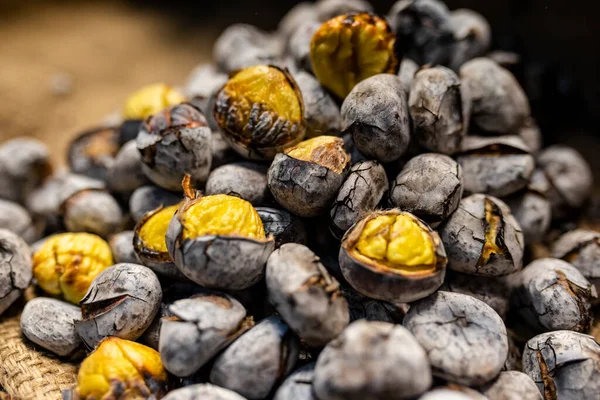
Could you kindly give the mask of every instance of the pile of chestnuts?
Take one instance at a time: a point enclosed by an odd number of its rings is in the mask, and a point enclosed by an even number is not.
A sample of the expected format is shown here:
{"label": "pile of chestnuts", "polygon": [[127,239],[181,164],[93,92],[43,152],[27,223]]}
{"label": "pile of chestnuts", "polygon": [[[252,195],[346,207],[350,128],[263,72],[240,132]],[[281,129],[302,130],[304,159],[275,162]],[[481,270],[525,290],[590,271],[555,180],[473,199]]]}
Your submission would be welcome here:
{"label": "pile of chestnuts", "polygon": [[67,155],[68,170],[53,170],[45,144],[24,137],[0,143],[0,314],[24,303],[16,301],[32,283],[39,295],[25,304],[20,317],[23,340],[68,362],[79,362],[77,385],[64,396],[73,399],[339,400],[600,399],[600,344],[590,335],[600,287],[600,232],[577,226],[594,188],[591,168],[575,149],[560,145],[541,147],[542,135],[533,118],[526,93],[509,70],[490,57],[491,29],[484,17],[470,10],[449,10],[441,0],[399,0],[386,15],[377,15],[365,0],[321,0],[294,6],[273,33],[240,23],[227,28],[214,44],[214,64],[197,67],[181,88],[159,83],[142,88],[125,101],[120,124],[90,128],[73,141]]}

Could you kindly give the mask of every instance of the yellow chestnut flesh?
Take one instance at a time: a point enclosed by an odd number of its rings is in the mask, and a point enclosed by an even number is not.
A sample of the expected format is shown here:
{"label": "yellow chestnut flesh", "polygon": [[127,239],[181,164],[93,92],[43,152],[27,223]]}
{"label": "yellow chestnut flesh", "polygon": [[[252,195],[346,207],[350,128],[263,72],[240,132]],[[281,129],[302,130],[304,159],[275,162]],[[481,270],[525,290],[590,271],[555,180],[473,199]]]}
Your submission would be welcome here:
{"label": "yellow chestnut flesh", "polygon": [[123,116],[126,119],[145,119],[158,112],[168,107],[182,103],[187,99],[172,87],[162,83],[145,86],[132,94],[127,100],[124,107]]}
{"label": "yellow chestnut flesh", "polygon": [[434,242],[429,232],[415,220],[406,214],[397,215],[379,215],[366,223],[354,247],[354,256],[371,264],[374,263],[404,274],[421,274],[435,271],[437,259]]}
{"label": "yellow chestnut flesh", "polygon": [[202,197],[180,211],[179,219],[183,227],[183,239],[192,239],[200,236],[213,235],[238,236],[256,239],[265,239],[265,234],[263,225],[259,215],[254,208],[248,201],[232,196],[219,194],[210,196]]}
{"label": "yellow chestnut flesh", "polygon": [[303,126],[303,107],[302,98],[295,82],[289,73],[272,66],[258,65],[241,70],[231,77],[218,94],[215,107],[215,117],[221,127],[238,141],[260,147],[274,147],[283,145],[296,139],[298,135],[304,135]]}
{"label": "yellow chestnut flesh", "polygon": [[40,287],[50,294],[57,296],[62,295],[67,301],[77,304],[84,296],[94,278],[103,270],[113,265],[113,257],[108,243],[96,235],[85,233],[65,233],[52,236],[47,239],[33,256],[33,273]]}
{"label": "yellow chestnut flesh", "polygon": [[108,337],[99,344],[95,351],[90,354],[82,363],[78,373],[76,391],[78,396],[82,399],[102,399],[106,398],[135,399],[149,398],[157,393],[152,392],[158,390],[164,394],[167,380],[167,374],[163,366],[158,352],[148,347],[138,343],[114,337]]}
{"label": "yellow chestnut flesh", "polygon": [[286,150],[285,154],[296,159],[315,163],[325,167],[339,174],[343,171],[350,161],[350,155],[345,151],[343,139],[332,136],[319,136],[302,142],[297,145]]}
{"label": "yellow chestnut flesh", "polygon": [[149,250],[161,253],[167,253],[166,240],[166,234],[169,224],[179,207],[178,205],[175,205],[164,208],[157,212],[144,222],[138,234],[144,245]]}
{"label": "yellow chestnut flesh", "polygon": [[485,237],[485,241],[481,255],[477,265],[481,266],[486,265],[494,254],[503,255],[507,252],[498,245],[498,236],[499,232],[502,228],[502,218],[497,207],[488,199],[485,200],[485,216],[486,220]]}
{"label": "yellow chestnut flesh", "polygon": [[396,73],[399,64],[394,54],[394,45],[395,37],[385,20],[368,13],[361,13],[337,16],[324,23],[316,32],[311,40],[310,51],[310,56],[313,72],[322,85],[330,90],[340,98],[345,98],[355,85],[361,81],[374,75],[382,73]]}

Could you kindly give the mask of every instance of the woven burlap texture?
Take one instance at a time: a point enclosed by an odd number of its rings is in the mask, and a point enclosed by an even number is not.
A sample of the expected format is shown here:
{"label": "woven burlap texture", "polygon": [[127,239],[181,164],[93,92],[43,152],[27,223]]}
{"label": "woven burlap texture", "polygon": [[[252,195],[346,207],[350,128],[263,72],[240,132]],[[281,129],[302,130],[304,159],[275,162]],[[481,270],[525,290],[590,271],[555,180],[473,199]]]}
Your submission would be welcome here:
{"label": "woven burlap texture", "polygon": [[19,317],[14,315],[0,316],[0,388],[10,395],[20,399],[46,399],[50,400],[62,399],[61,391],[74,387],[76,383],[76,365],[58,359],[48,352],[35,347],[32,343],[23,338],[20,330]]}

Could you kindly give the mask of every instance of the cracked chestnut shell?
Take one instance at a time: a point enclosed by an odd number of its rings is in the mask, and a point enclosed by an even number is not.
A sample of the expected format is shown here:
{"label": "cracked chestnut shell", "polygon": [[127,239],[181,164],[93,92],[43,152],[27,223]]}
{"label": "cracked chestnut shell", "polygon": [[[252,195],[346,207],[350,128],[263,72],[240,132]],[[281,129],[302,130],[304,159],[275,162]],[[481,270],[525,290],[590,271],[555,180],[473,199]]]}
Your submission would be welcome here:
{"label": "cracked chestnut shell", "polygon": [[94,279],[104,270],[113,265],[113,257],[108,243],[96,235],[85,233],[61,233],[47,238],[33,255],[33,273],[38,285],[46,292],[54,296],[61,296],[69,302],[77,304],[83,298]]}
{"label": "cracked chestnut shell", "polygon": [[476,275],[497,276],[506,275],[522,269],[524,246],[524,238],[519,224],[513,216],[509,207],[502,201],[494,197],[481,194],[474,194],[461,200],[457,209],[440,229],[440,235],[448,256],[448,268],[464,273]]}
{"label": "cracked chestnut shell", "polygon": [[330,229],[336,238],[341,238],[346,231],[355,223],[366,214],[377,208],[388,189],[388,180],[384,169],[382,165],[376,161],[362,161],[353,165],[346,179],[342,185],[333,204],[330,209]]}
{"label": "cracked chestnut shell", "polygon": [[340,334],[349,322],[349,313],[348,304],[339,289],[339,282],[331,276],[318,257],[308,247],[298,244],[285,244],[272,253],[268,260],[266,270],[266,283],[270,302],[295,333],[310,346],[317,347],[323,346]]}
{"label": "cracked chestnut shell", "polygon": [[596,288],[573,266],[562,260],[550,258],[545,258],[532,261],[520,274],[518,283],[513,293],[513,309],[521,316],[523,321],[538,331],[571,330],[581,332],[587,332],[591,326],[593,317],[591,310],[591,302],[597,298]]}
{"label": "cracked chestnut shell", "polygon": [[343,135],[351,133],[354,145],[359,152],[368,158],[377,160],[385,164],[397,160],[407,151],[410,140],[410,116],[406,98],[401,81],[396,75],[388,74],[377,74],[357,84],[344,100],[341,109],[341,127]]}
{"label": "cracked chestnut shell", "polygon": [[177,376],[184,377],[191,375],[197,371],[220,351],[253,326],[253,319],[247,315],[245,308],[235,299],[225,294],[205,290],[189,298],[176,301],[168,306],[170,317],[163,318],[160,331],[159,350],[163,364],[168,371]]}
{"label": "cracked chestnut shell", "polygon": [[110,336],[114,336],[129,340],[134,340],[141,336],[150,325],[159,310],[162,294],[160,283],[157,277],[150,269],[140,265],[122,263],[105,270],[94,279],[87,293],[80,303],[82,314],[82,320],[75,322],[75,328],[87,347],[92,349],[103,339]]}
{"label": "cracked chestnut shell", "polygon": [[361,81],[374,75],[384,73],[396,74],[399,67],[399,62],[393,51],[395,36],[385,20],[370,13],[351,13],[334,17],[323,24],[315,33],[311,41],[310,56],[313,73],[324,87],[328,89],[340,99],[345,98],[355,85]]}
{"label": "cracked chestnut shell", "polygon": [[260,217],[266,234],[274,236],[275,244],[275,249],[286,243],[293,243],[306,244],[307,240],[307,234],[304,222],[299,218],[284,210],[267,207],[256,207],[256,210]]}
{"label": "cracked chestnut shell", "polygon": [[600,290],[600,233],[595,231],[581,229],[577,229],[566,233],[559,238],[554,244],[552,248],[552,257],[563,259],[568,262],[578,269],[583,275],[587,279]]}
{"label": "cracked chestnut shell", "polygon": [[185,174],[190,174],[193,183],[205,183],[209,173],[212,159],[211,143],[212,139],[211,130],[205,117],[200,110],[187,102],[167,108],[150,117],[143,123],[136,140],[138,149],[142,155],[143,171],[152,182],[168,190],[177,191],[181,188],[180,184]]}
{"label": "cracked chestnut shell", "polygon": [[535,169],[535,160],[530,151],[521,138],[517,136],[509,136],[489,137],[467,136],[463,141],[460,151],[456,158],[457,162],[461,165],[463,171],[465,192],[470,193],[483,193],[499,197],[508,196],[526,187]]}
{"label": "cracked chestnut shell", "polygon": [[305,137],[306,127],[303,97],[294,79],[288,71],[274,66],[258,65],[235,72],[218,92],[214,103],[213,114],[223,136],[236,152],[246,158],[261,160],[271,160],[278,152],[299,142]]}
{"label": "cracked chestnut shell", "polygon": [[453,40],[450,22],[450,11],[444,2],[439,0],[399,0],[392,7],[387,16],[391,29],[396,35],[395,51],[398,57],[407,56],[421,65],[429,64],[431,65],[446,64],[450,56],[452,49],[451,45]]}
{"label": "cracked chestnut shell", "polygon": [[67,162],[72,172],[88,176],[101,180],[106,180],[110,168],[120,148],[120,134],[118,129],[113,127],[101,127],[84,132],[81,134],[70,143],[67,155]]}
{"label": "cracked chestnut shell", "polygon": [[260,217],[250,203],[237,197],[222,195],[199,197],[188,187],[186,191],[187,200],[182,204],[170,223],[167,232],[167,248],[175,264],[186,277],[204,287],[229,290],[239,290],[247,288],[259,282],[264,276],[265,264],[274,247],[273,237],[266,237]]}
{"label": "cracked chestnut shell", "polygon": [[554,399],[595,399],[600,389],[600,344],[591,336],[567,330],[561,330],[541,334],[532,338],[527,342],[523,354],[523,371],[534,381],[545,400]]}
{"label": "cracked chestnut shell", "polygon": [[446,67],[438,66],[436,67],[423,67],[416,72],[411,86],[408,103],[414,130],[414,136],[421,146],[433,152],[451,155],[460,150],[461,143],[468,130],[470,114],[470,100],[467,90],[461,83],[456,73]]}
{"label": "cracked chestnut shell", "polygon": [[5,229],[0,229],[0,315],[17,299],[21,296],[22,292],[30,285],[32,278],[32,267],[31,250],[24,240],[12,232]]}
{"label": "cracked chestnut shell", "polygon": [[516,79],[509,71],[490,59],[481,57],[469,61],[462,65],[459,72],[462,82],[466,87],[472,99],[472,122],[474,126],[486,132],[505,135],[518,133],[519,129],[525,124],[530,114],[530,106],[526,95]]}
{"label": "cracked chestnut shell", "polygon": [[36,344],[60,356],[70,356],[75,357],[81,348],[81,340],[75,329],[74,324],[75,320],[81,319],[81,311],[79,307],[73,305],[59,300],[42,297],[37,297],[27,302],[22,312],[20,319],[20,327],[23,335]]}
{"label": "cracked chestnut shell", "polygon": [[297,146],[286,149],[284,153],[277,154],[268,171],[268,186],[277,202],[292,213],[302,217],[312,217],[324,213],[334,199],[350,168],[350,156],[344,149],[343,139],[331,136],[319,136],[299,143]]}
{"label": "cracked chestnut shell", "polygon": [[452,382],[470,386],[482,385],[494,379],[500,373],[508,354],[508,342],[506,329],[503,321],[493,309],[481,301],[467,295],[442,291],[438,292],[411,305],[402,325],[412,332],[427,353],[434,376]]}
{"label": "cracked chestnut shell", "polygon": [[316,363],[313,380],[313,388],[318,398],[325,400],[351,400],[370,399],[374,400],[414,398],[427,390],[432,384],[431,368],[425,351],[410,332],[402,326],[384,322],[376,322],[360,320],[352,323],[335,339],[330,342],[319,355]]}
{"label": "cracked chestnut shell", "polygon": [[135,342],[114,337],[109,337],[102,341],[98,346],[81,364],[77,377],[77,385],[74,391],[75,398],[79,400],[111,399],[116,398],[123,400],[144,399],[160,399],[166,394],[168,376],[162,365],[158,352],[150,348]]}
{"label": "cracked chestnut shell", "polygon": [[370,213],[360,220],[347,231],[342,240],[339,255],[339,264],[344,277],[353,288],[364,295],[372,298],[396,303],[411,302],[429,295],[441,286],[445,275],[446,255],[443,245],[437,233],[422,221],[412,214],[395,209]]}
{"label": "cracked chestnut shell", "polygon": [[224,388],[232,390],[249,399],[262,399],[268,396],[271,391],[291,371],[297,360],[299,352],[299,343],[298,339],[287,325],[278,316],[265,319],[242,335],[217,357],[210,372],[210,381],[215,384]]}
{"label": "cracked chestnut shell", "polygon": [[415,157],[408,161],[391,185],[390,192],[390,201],[392,205],[417,216],[430,225],[435,228],[450,216],[457,208],[464,192],[464,180],[461,167],[452,159],[445,155],[433,153],[426,153]]}
{"label": "cracked chestnut shell", "polygon": [[151,269],[156,273],[167,277],[186,280],[185,277],[174,264],[167,249],[166,242],[166,235],[168,227],[179,206],[178,204],[165,207],[161,207],[149,212],[137,222],[133,239],[133,246],[136,256],[142,264]]}

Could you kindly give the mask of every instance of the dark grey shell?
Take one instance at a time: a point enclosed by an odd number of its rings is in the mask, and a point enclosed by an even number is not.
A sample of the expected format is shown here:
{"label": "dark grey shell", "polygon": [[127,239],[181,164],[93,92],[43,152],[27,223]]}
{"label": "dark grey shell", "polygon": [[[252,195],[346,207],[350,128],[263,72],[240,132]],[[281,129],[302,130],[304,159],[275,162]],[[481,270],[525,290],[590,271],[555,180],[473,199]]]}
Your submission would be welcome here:
{"label": "dark grey shell", "polygon": [[142,168],[147,177],[155,184],[168,190],[177,191],[181,190],[181,183],[185,174],[190,174],[193,182],[204,183],[209,173],[212,159],[212,150],[211,146],[212,132],[203,116],[198,127],[177,127],[174,131],[164,133],[150,132],[142,127],[136,139],[138,150],[145,152],[149,152],[153,154],[152,160],[145,161],[142,156],[143,163]]}
{"label": "dark grey shell", "polygon": [[162,400],[246,400],[245,398],[232,391],[207,383],[197,384],[177,389],[169,392]]}
{"label": "dark grey shell", "polygon": [[73,232],[89,232],[104,237],[120,231],[124,221],[124,216],[118,203],[114,197],[108,192],[104,190],[91,189],[87,190],[84,189],[73,194],[64,201],[61,206],[61,212],[64,224],[68,231]]}
{"label": "dark grey shell", "polygon": [[316,8],[314,3],[310,2],[302,1],[290,8],[279,21],[277,30],[278,34],[285,38],[289,38],[298,27],[306,21],[312,20],[316,20]]}
{"label": "dark grey shell", "polygon": [[17,299],[21,296],[22,292],[30,285],[32,278],[32,260],[31,256],[32,252],[26,242],[20,237],[11,231],[4,229],[0,229],[0,315]]}
{"label": "dark grey shell", "polygon": [[396,303],[402,303],[411,302],[425,297],[436,291],[442,285],[445,275],[446,253],[438,234],[421,221],[414,217],[420,225],[430,233],[434,242],[436,255],[436,271],[421,277],[407,276],[395,271],[364,263],[354,258],[350,253],[351,239],[361,232],[368,221],[376,216],[390,214],[398,215],[402,212],[398,208],[374,213],[362,219],[349,229],[344,236],[339,253],[339,263],[343,276],[352,287],[360,293],[371,298]]}
{"label": "dark grey shell", "polygon": [[457,155],[457,162],[462,166],[466,193],[483,193],[499,197],[510,195],[526,187],[535,169],[535,160],[520,137],[516,136],[482,137],[476,136],[466,136],[463,141],[460,154]]}
{"label": "dark grey shell", "polygon": [[250,399],[264,399],[278,383],[291,371],[297,360],[299,352],[299,343],[297,338],[286,324],[278,317],[271,317],[264,320],[241,336],[216,358],[210,373],[210,381],[217,385],[234,391]]}
{"label": "dark grey shell", "polygon": [[223,71],[228,73],[252,66],[263,64],[267,65],[276,63],[281,55],[282,45],[280,38],[263,31],[256,27],[248,24],[237,23],[229,26],[224,30],[215,41],[213,48],[213,58],[218,67]]}
{"label": "dark grey shell", "polygon": [[385,170],[381,164],[376,161],[363,161],[353,165],[346,179],[342,185],[330,210],[330,228],[336,237],[341,238],[346,231],[355,223],[369,212],[373,211],[377,208],[388,189],[388,181]]}
{"label": "dark grey shell", "polygon": [[129,200],[129,207],[131,215],[134,221],[137,222],[149,212],[162,206],[167,207],[179,203],[182,199],[181,195],[156,186],[149,185],[141,187],[135,190]]}
{"label": "dark grey shell", "polygon": [[489,305],[504,320],[509,309],[510,297],[510,288],[503,277],[474,276],[451,271],[446,276],[444,284],[440,289],[446,291],[465,294],[473,297]]}
{"label": "dark grey shell", "polygon": [[74,321],[81,319],[81,312],[80,308],[71,304],[55,299],[50,298],[38,297],[27,302],[22,312],[20,319],[20,325],[22,333],[30,340],[40,346],[60,356],[69,356],[74,354],[80,347],[82,343],[80,338],[75,329]]}
{"label": "dark grey shell", "polygon": [[166,237],[168,251],[175,264],[186,277],[199,285],[209,288],[228,290],[239,290],[247,288],[257,283],[264,277],[266,260],[274,249],[274,240],[269,238],[262,241],[244,237],[207,235],[191,239],[181,239],[183,228],[176,214],[169,225]]}
{"label": "dark grey shell", "polygon": [[464,136],[468,130],[469,123],[470,101],[468,92],[462,85],[456,73],[446,67],[439,66],[430,68],[422,68],[416,72],[411,88],[408,102],[410,114],[413,124],[414,136],[421,146],[433,152],[451,155],[459,151]]}
{"label": "dark grey shell", "polygon": [[[448,268],[467,274],[494,276],[506,275],[522,269],[524,246],[524,238],[520,227],[507,205],[499,199],[481,194],[475,194],[461,200],[457,209],[440,229],[440,235],[448,256]],[[485,199],[492,202],[501,214],[503,225],[503,242],[509,254],[492,256],[486,265],[478,265],[485,241]]]}
{"label": "dark grey shell", "polygon": [[567,262],[557,259],[546,258],[533,261],[521,272],[518,284],[513,294],[514,309],[520,314],[524,321],[539,331],[570,330],[584,332],[590,328],[592,322],[591,301],[597,298],[596,289],[577,269]]}
{"label": "dark grey shell", "polygon": [[530,106],[525,93],[513,75],[507,70],[490,59],[481,57],[471,60],[462,65],[459,72],[462,82],[467,88],[472,98],[472,121],[475,126],[484,131],[500,134],[508,134],[517,133],[530,114]]}
{"label": "dark grey shell", "polygon": [[590,195],[593,185],[593,174],[589,164],[577,151],[569,147],[560,145],[555,145],[542,150],[537,157],[538,165],[545,173],[551,184],[551,189],[548,195],[553,207],[553,214],[557,217],[564,216],[563,208],[579,208]]}
{"label": "dark grey shell", "polygon": [[306,244],[307,240],[307,235],[304,223],[301,219],[291,214],[287,211],[266,207],[257,207],[255,208],[261,219],[266,235],[272,235],[275,240],[275,249],[286,243],[293,243]]}
{"label": "dark grey shell", "polygon": [[206,291],[189,298],[176,301],[168,306],[169,313],[177,318],[164,318],[161,327],[159,343],[159,350],[164,367],[171,373],[180,377],[185,377],[191,375],[197,371],[220,351],[251,326],[241,326],[246,316],[246,310],[239,302],[230,296],[215,292]]}
{"label": "dark grey shell", "polygon": [[4,142],[0,146],[0,198],[16,202],[22,203],[28,195],[28,194],[41,185],[43,181],[51,173],[50,153],[45,144],[36,139],[24,137],[18,137]]}
{"label": "dark grey shell", "polygon": [[521,372],[515,371],[504,371],[506,372],[501,372],[497,379],[492,383],[483,388],[483,393],[491,399],[512,400],[543,400],[542,396],[535,383],[529,376]]}
{"label": "dark grey shell", "polygon": [[343,171],[339,174],[328,168],[315,163],[296,159],[280,152],[275,157],[268,171],[268,184],[271,192],[278,203],[292,213],[302,217],[313,217],[324,213],[334,199],[337,193],[349,171],[349,163],[345,166]]}
{"label": "dark grey shell", "polygon": [[408,306],[404,304],[395,305],[391,303],[373,299],[365,296],[359,293],[350,287],[342,285],[341,290],[348,303],[350,317],[350,321],[353,322],[362,319],[369,321],[374,321],[387,322],[397,324],[401,324]]}
{"label": "dark grey shell", "polygon": [[115,157],[113,162],[108,169],[106,178],[107,186],[112,192],[129,193],[142,186],[148,183],[148,179],[142,170],[142,163],[141,156],[137,148],[136,141],[132,140],[123,145]]}
{"label": "dark grey shell", "polygon": [[[295,67],[302,70],[307,71],[312,73],[312,66],[310,58],[310,45],[315,32],[320,28],[321,23],[310,19],[300,23],[290,35],[286,45],[286,55],[292,59]],[[300,74],[304,75],[306,73],[298,71],[300,72],[298,74],[294,73],[294,75],[297,80]],[[339,132],[339,107],[338,109],[337,116],[338,130]],[[312,109],[311,113],[319,110],[311,107]],[[331,98],[329,94],[326,94],[327,98]],[[322,87],[319,91],[325,91]],[[304,98],[306,103],[306,95]],[[306,76],[312,76],[307,74],[306,74]]]}
{"label": "dark grey shell", "polygon": [[318,400],[313,390],[312,384],[314,376],[315,363],[310,363],[291,373],[280,386],[274,396],[273,400]]}
{"label": "dark grey shell", "polygon": [[266,283],[270,302],[294,332],[310,346],[317,347],[323,346],[342,332],[349,322],[349,315],[348,304],[340,292],[338,281],[330,275],[317,256],[308,247],[298,244],[285,244],[270,255],[266,269]]}
{"label": "dark grey shell", "polygon": [[[322,87],[317,79],[313,75],[301,71],[293,74],[295,80],[302,94],[305,108],[306,130],[306,138],[310,138],[322,135],[327,135],[338,136],[340,133],[340,108],[336,103],[332,96]],[[312,36],[305,36],[310,41]],[[316,28],[321,26],[317,24]]]}
{"label": "dark grey shell", "polygon": [[600,388],[600,346],[592,336],[570,331],[555,331],[538,335],[528,341],[525,347],[523,355],[523,370],[536,384],[542,394],[549,394],[544,398],[551,398],[573,400],[597,398]]}
{"label": "dark grey shell", "polygon": [[456,210],[463,194],[464,181],[461,167],[451,158],[442,154],[428,153],[413,157],[403,168],[391,185],[390,194],[390,201],[394,206],[411,213],[422,219],[433,227],[437,226]]}
{"label": "dark grey shell", "polygon": [[448,65],[454,70],[458,70],[464,63],[476,57],[483,56],[488,51],[491,44],[492,33],[491,28],[488,22],[481,14],[469,9],[458,9],[451,12],[448,20],[450,28],[453,34],[454,41],[450,55],[450,60]]}
{"label": "dark grey shell", "polygon": [[465,391],[463,387],[456,388],[456,384],[451,388],[445,387],[437,388],[426,393],[417,400],[491,400],[484,396],[473,390]]}
{"label": "dark grey shell", "polygon": [[472,386],[485,384],[498,376],[508,355],[507,333],[503,321],[493,309],[481,301],[467,295],[442,291],[438,291],[431,296],[412,304],[402,324],[411,331],[427,353],[432,366],[433,375],[456,383]]}
{"label": "dark grey shell", "polygon": [[352,134],[355,148],[368,158],[377,160],[384,163],[397,160],[406,152],[410,139],[410,132],[409,111],[402,84],[396,75],[388,74],[378,74],[359,82],[346,97],[341,108],[341,128],[343,134]]}
{"label": "dark grey shell", "polygon": [[138,259],[136,256],[133,245],[134,232],[129,230],[128,231],[124,231],[111,236],[109,240],[109,243],[113,257],[115,263],[139,263]]}
{"label": "dark grey shell", "polygon": [[320,0],[316,2],[315,7],[318,21],[324,22],[336,16],[356,12],[368,12],[373,11],[373,7],[369,2],[362,0]]}
{"label": "dark grey shell", "polygon": [[566,260],[579,270],[590,282],[598,284],[600,279],[600,233],[594,231],[581,229],[577,229],[566,233],[555,242],[552,249],[552,256]]}
{"label": "dark grey shell", "polygon": [[0,229],[10,230],[20,237],[28,243],[34,242],[40,238],[43,227],[44,229],[43,222],[38,227],[27,210],[17,203],[11,201],[0,199]]}
{"label": "dark grey shell", "polygon": [[552,208],[550,202],[545,195],[549,182],[542,171],[536,170],[533,175],[526,191],[517,193],[506,200],[515,218],[521,227],[524,235],[525,243],[529,245],[543,241],[552,221]]}
{"label": "dark grey shell", "polygon": [[357,400],[364,399],[380,400],[396,398],[412,398],[426,391],[432,384],[431,370],[425,351],[411,333],[402,326],[383,322],[356,321],[347,327],[342,334],[327,345],[318,357],[313,378],[313,387],[318,398],[326,400],[333,399]]}
{"label": "dark grey shell", "polygon": [[115,265],[102,271],[92,282],[86,294],[80,303],[83,319],[75,322],[76,330],[88,348],[93,349],[104,337],[113,336],[128,340],[134,340],[141,336],[150,325],[159,310],[162,294],[160,283],[156,275],[149,269],[141,265],[124,263]]}
{"label": "dark grey shell", "polygon": [[225,194],[239,197],[249,202],[255,206],[264,204],[268,199],[270,195],[267,185],[267,178],[266,174],[268,169],[266,166],[250,162],[236,162],[219,167],[213,170],[208,177],[205,190],[206,195]]}

